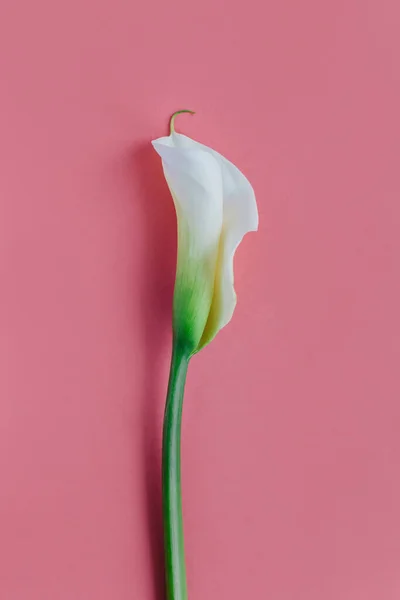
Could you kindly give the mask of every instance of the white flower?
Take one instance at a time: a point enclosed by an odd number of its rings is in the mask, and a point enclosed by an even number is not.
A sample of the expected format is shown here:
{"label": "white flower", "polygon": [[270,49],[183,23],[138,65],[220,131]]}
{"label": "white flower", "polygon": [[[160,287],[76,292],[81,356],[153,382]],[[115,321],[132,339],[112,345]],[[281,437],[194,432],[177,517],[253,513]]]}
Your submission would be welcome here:
{"label": "white flower", "polygon": [[234,287],[233,256],[245,233],[258,229],[258,214],[254,191],[246,177],[228,160],[210,148],[174,131],[175,112],[171,120],[171,135],[152,141],[153,146],[162,159],[163,170],[175,204],[178,223],[178,254],[174,301],[173,327],[175,340],[190,354],[197,352],[212,340],[220,329],[230,321],[236,304],[236,295]]}

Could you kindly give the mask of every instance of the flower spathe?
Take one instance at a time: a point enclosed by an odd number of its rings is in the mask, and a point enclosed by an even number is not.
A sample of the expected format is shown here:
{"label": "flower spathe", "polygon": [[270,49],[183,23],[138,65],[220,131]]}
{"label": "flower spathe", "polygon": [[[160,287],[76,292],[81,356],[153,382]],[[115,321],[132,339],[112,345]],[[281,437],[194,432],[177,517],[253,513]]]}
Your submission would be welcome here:
{"label": "flower spathe", "polygon": [[178,224],[178,251],[173,313],[173,325],[175,341],[184,347],[190,355],[196,353],[211,341],[222,327],[230,321],[236,304],[236,294],[234,288],[233,260],[235,252],[245,233],[258,229],[258,214],[254,191],[246,177],[229,161],[214,150],[174,131],[175,114],[171,120],[171,134],[151,142],[161,158],[165,176],[175,204]]}

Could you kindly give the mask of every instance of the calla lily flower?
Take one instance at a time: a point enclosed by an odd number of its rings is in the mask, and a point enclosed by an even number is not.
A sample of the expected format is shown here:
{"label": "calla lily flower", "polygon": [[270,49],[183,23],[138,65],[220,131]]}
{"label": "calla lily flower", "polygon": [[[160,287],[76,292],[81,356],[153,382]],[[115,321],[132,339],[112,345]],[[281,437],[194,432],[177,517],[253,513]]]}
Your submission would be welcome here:
{"label": "calla lily flower", "polygon": [[236,294],[234,288],[233,260],[235,252],[244,235],[258,229],[258,214],[254,191],[246,177],[229,161],[216,151],[184,135],[175,132],[174,121],[177,114],[190,111],[179,111],[171,118],[171,134],[151,142],[161,158],[165,176],[175,204],[178,223],[178,252],[174,304],[173,328],[176,340],[189,350],[190,354],[197,352],[210,342],[222,327],[230,321],[236,304]]}
{"label": "calla lily flower", "polygon": [[166,586],[167,600],[187,600],[187,589],[184,546],[181,481],[181,424],[185,382],[190,358],[212,340],[221,328],[230,321],[236,304],[236,296],[234,288],[233,261],[235,251],[246,232],[258,229],[258,215],[254,192],[248,180],[232,163],[212,149],[174,131],[174,121],[177,114],[190,111],[179,111],[171,117],[170,135],[153,141],[153,146],[161,157],[164,173],[175,204],[178,224],[178,252],[173,314],[173,347],[163,429],[162,470],[162,485]]}

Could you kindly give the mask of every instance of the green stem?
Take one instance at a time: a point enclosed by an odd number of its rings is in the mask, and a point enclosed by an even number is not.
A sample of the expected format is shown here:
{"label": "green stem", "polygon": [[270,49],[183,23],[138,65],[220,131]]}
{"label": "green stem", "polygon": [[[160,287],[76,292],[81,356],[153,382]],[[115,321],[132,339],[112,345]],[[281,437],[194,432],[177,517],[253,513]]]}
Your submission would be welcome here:
{"label": "green stem", "polygon": [[171,364],[164,420],[162,460],[162,484],[163,506],[164,534],[167,600],[187,600],[187,590],[184,545],[182,510],[181,479],[181,431],[183,396],[189,360],[189,356],[178,344],[174,343]]}
{"label": "green stem", "polygon": [[194,116],[195,112],[187,109],[183,109],[175,112],[172,116],[170,120],[170,134],[174,133],[175,131],[175,127],[174,125],[176,116],[183,113],[188,113]]}

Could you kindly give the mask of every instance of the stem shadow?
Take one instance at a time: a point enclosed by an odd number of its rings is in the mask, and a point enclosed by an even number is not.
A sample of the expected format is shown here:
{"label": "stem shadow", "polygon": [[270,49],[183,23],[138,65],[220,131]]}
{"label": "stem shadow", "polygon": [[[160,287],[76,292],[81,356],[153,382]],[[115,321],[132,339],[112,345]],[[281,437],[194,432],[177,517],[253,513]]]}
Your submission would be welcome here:
{"label": "stem shadow", "polygon": [[139,202],[142,209],[142,222],[144,229],[143,282],[141,293],[142,328],[141,332],[145,369],[143,388],[143,411],[142,416],[144,471],[145,506],[154,584],[154,598],[162,600],[165,596],[161,478],[162,423],[166,393],[166,383],[164,375],[165,354],[170,352],[172,317],[172,301],[176,261],[176,219],[174,205],[164,178],[159,158],[147,140],[133,149],[133,165],[135,173],[135,179],[139,187]]}

